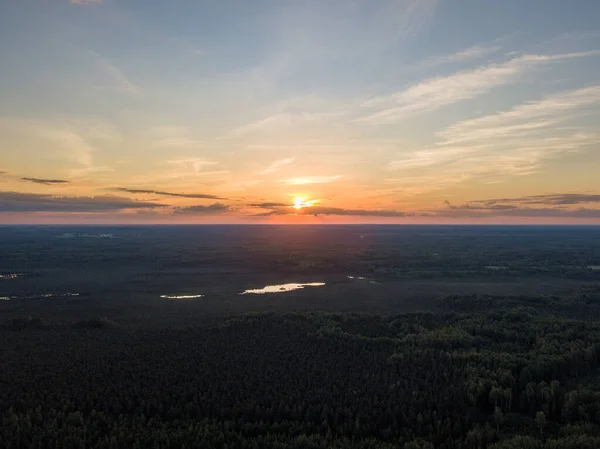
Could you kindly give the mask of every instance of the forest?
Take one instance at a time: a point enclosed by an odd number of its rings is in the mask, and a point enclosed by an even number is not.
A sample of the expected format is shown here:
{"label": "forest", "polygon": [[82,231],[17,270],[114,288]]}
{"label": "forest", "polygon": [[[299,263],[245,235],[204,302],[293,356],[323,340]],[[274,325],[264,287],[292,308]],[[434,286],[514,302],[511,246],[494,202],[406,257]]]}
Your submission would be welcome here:
{"label": "forest", "polygon": [[600,286],[586,286],[554,295],[507,296],[451,295],[440,300],[438,312],[396,314],[259,312],[209,318],[194,326],[136,329],[104,316],[51,324],[33,315],[6,320],[0,332],[0,437],[2,448],[153,448],[396,448],[411,449],[464,448],[517,449],[600,448],[600,322]]}

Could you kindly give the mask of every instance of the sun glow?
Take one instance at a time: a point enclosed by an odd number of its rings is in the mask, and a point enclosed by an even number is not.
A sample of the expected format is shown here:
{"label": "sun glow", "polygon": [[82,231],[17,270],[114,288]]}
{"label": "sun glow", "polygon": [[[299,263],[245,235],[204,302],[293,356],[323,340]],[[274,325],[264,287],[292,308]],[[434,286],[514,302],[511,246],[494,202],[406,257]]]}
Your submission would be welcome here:
{"label": "sun glow", "polygon": [[293,203],[294,203],[292,207],[293,207],[298,210],[303,208],[312,206],[313,205],[318,201],[316,200],[308,200],[306,197],[298,196],[294,198]]}

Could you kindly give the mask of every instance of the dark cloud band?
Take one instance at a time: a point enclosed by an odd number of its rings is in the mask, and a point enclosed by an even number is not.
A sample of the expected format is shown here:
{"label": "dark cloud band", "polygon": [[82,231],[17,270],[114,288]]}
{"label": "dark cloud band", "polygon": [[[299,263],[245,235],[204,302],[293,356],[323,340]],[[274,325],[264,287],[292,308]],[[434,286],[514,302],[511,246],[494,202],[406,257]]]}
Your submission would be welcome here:
{"label": "dark cloud band", "polygon": [[501,203],[539,204],[542,205],[571,205],[591,203],[600,203],[600,194],[580,194],[564,193],[562,194],[552,194],[534,195],[521,197],[496,199],[472,201],[472,203],[477,203],[491,205]]}
{"label": "dark cloud band", "polygon": [[181,207],[175,208],[173,212],[176,214],[205,214],[209,215],[212,214],[216,214],[228,212],[231,210],[230,206],[218,202],[211,205],[206,206],[202,205],[191,206],[187,207]]}
{"label": "dark cloud band", "polygon": [[356,216],[379,217],[404,217],[408,215],[405,212],[392,210],[374,209],[376,210],[362,209],[349,209],[329,207],[312,206],[299,209],[296,209],[292,207],[279,207],[267,212],[253,215],[258,217],[262,216],[291,215],[309,215],[318,216],[322,215],[341,216]]}
{"label": "dark cloud band", "polygon": [[254,207],[261,208],[270,209],[289,206],[290,205],[285,203],[271,202],[263,202],[261,203],[252,203],[247,205],[250,207]]}
{"label": "dark cloud band", "polygon": [[167,205],[154,202],[133,201],[132,199],[115,196],[80,197],[66,196],[57,196],[41,194],[10,192],[0,192],[0,212],[95,212],[118,211],[132,209],[159,208],[166,207]]}
{"label": "dark cloud band", "polygon": [[226,199],[213,195],[209,194],[193,193],[176,193],[156,190],[146,189],[135,189],[120,187],[118,187],[111,190],[122,192],[134,194],[151,194],[163,196],[179,197],[183,198],[204,199],[210,199],[219,200]]}
{"label": "dark cloud band", "polygon": [[[454,205],[447,201],[444,201],[446,208],[429,211],[433,216],[456,218],[474,218],[497,217],[529,217],[533,218],[537,217],[572,218],[600,218],[600,209],[583,208],[571,209],[562,206],[576,204],[579,202],[573,203],[551,203],[523,202],[520,204],[497,204],[503,202],[509,202],[506,198],[505,200],[493,200],[475,201],[458,205]],[[591,203],[588,199],[595,195],[586,195],[586,199],[585,203]],[[542,204],[544,207],[531,207],[532,204]]]}
{"label": "dark cloud band", "polygon": [[26,177],[22,177],[21,180],[23,181],[47,185],[52,185],[67,184],[71,182],[67,180],[55,179],[46,179],[42,178]]}

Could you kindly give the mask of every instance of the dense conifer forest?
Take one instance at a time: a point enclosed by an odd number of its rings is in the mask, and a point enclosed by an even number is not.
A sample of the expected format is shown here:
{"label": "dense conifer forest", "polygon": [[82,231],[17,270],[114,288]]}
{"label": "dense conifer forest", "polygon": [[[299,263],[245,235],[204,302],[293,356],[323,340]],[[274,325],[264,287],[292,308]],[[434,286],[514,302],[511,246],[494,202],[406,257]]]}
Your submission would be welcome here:
{"label": "dense conifer forest", "polygon": [[104,317],[51,325],[34,316],[9,319],[0,333],[0,441],[3,448],[174,448],[390,448],[419,449],[442,448],[539,449],[600,447],[600,325],[597,321],[600,304],[600,287],[588,286],[559,295],[498,297],[472,295],[447,297],[439,303],[440,312],[385,315],[362,313],[255,313],[209,319],[193,327],[137,329]]}

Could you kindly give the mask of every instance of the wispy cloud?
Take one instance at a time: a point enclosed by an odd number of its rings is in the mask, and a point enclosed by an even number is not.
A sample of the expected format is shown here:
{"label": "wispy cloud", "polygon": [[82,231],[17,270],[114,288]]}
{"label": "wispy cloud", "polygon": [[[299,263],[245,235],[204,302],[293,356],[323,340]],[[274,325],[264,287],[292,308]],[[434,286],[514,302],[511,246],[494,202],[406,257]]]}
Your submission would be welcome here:
{"label": "wispy cloud", "polygon": [[23,181],[47,185],[54,185],[67,184],[71,182],[67,180],[55,179],[48,179],[40,178],[26,177],[22,177],[21,180]]}
{"label": "wispy cloud", "polygon": [[133,209],[150,208],[161,208],[168,205],[152,202],[134,201],[130,199],[116,196],[76,197],[72,196],[57,196],[45,194],[19,193],[17,192],[0,192],[0,212],[95,212],[118,211]]}
{"label": "wispy cloud", "polygon": [[388,168],[395,170],[405,170],[416,167],[436,172],[428,174],[406,175],[392,179],[387,179],[386,183],[405,187],[407,193],[417,194],[444,188],[475,178],[490,182],[506,182],[508,176],[523,176],[542,171],[542,164],[552,158],[560,157],[600,142],[599,134],[581,133],[568,133],[558,137],[531,137],[517,141],[498,142],[496,146],[489,145],[486,149],[466,146],[460,150],[463,154],[442,151],[431,153],[429,160],[418,156],[413,159],[409,156],[403,160],[393,161]]}
{"label": "wispy cloud", "polygon": [[231,135],[236,137],[250,134],[262,133],[268,131],[285,129],[291,127],[292,123],[292,114],[277,114],[246,125],[241,126],[235,129],[231,133]]}
{"label": "wispy cloud", "polygon": [[[116,64],[92,49],[87,48],[83,49],[91,58],[94,64],[97,68],[105,77],[111,83],[111,87],[115,87],[121,91],[133,94],[139,93],[140,89],[126,76],[122,69],[117,66]],[[102,1],[96,1],[88,2],[82,4],[99,3]]]}
{"label": "wispy cloud", "polygon": [[404,156],[404,157],[390,162],[387,168],[391,171],[424,167],[457,160],[461,155],[478,150],[487,148],[491,145],[481,145],[477,147],[446,147],[442,148],[436,147],[419,150]]}
{"label": "wispy cloud", "polygon": [[463,174],[463,180],[478,175],[486,175],[491,173],[506,174],[525,174],[538,169],[540,164],[544,159],[563,156],[600,142],[600,134],[592,132],[574,132],[567,130],[558,135],[551,137],[547,137],[536,135],[529,135],[518,138],[508,138],[492,143],[479,143],[473,144],[465,143],[460,146],[442,147],[419,150],[392,161],[388,165],[388,169],[392,171],[421,168],[437,167],[439,177],[449,173]]}
{"label": "wispy cloud", "polygon": [[82,5],[86,5],[99,4],[103,2],[103,0],[69,0],[71,4]]}
{"label": "wispy cloud", "polygon": [[336,0],[319,4],[317,9],[314,2],[295,2],[285,3],[286,7],[277,9],[272,18],[276,28],[276,35],[284,53],[291,56],[289,65],[294,67],[316,61],[329,62],[333,59],[337,61],[356,61],[382,54],[387,50],[407,43],[427,25],[435,12],[439,0],[384,0],[373,3],[365,0],[353,1]]}
{"label": "wispy cloud", "polygon": [[454,54],[443,57],[443,59],[453,62],[456,61],[467,61],[479,58],[498,52],[502,48],[499,46],[486,46],[476,45],[460,51],[459,51]]}
{"label": "wispy cloud", "polygon": [[[574,118],[589,115],[597,115],[600,104],[600,86],[596,85],[570,91],[553,94],[538,101],[522,104],[510,110],[456,123],[436,133],[440,140],[433,146],[402,155],[389,163],[388,169],[393,171],[422,170],[435,167],[439,180],[453,180],[457,182],[475,177],[485,177],[492,181],[494,177],[504,181],[507,175],[525,175],[539,171],[544,161],[569,154],[600,142],[600,134],[593,128],[573,128],[563,125]],[[431,190],[444,185],[432,178]],[[398,182],[407,176],[410,180],[412,175],[404,175]]]}
{"label": "wispy cloud", "polygon": [[464,121],[453,125],[438,133],[439,137],[443,138],[446,145],[460,142],[513,136],[517,133],[531,131],[536,129],[549,127],[572,118],[573,112],[580,113],[583,109],[600,104],[600,85],[594,85],[574,90],[553,94],[539,101],[526,103],[505,112],[501,112],[483,117]]}
{"label": "wispy cloud", "polygon": [[165,161],[169,164],[176,167],[181,168],[198,173],[202,172],[204,168],[212,166],[217,165],[217,162],[212,161],[200,158],[186,158],[182,159],[178,159]]}
{"label": "wispy cloud", "polygon": [[266,174],[272,173],[277,171],[282,167],[286,165],[292,164],[295,160],[294,156],[291,158],[287,158],[276,161],[266,167],[261,171],[258,173],[263,175]]}
{"label": "wispy cloud", "polygon": [[163,196],[180,197],[184,198],[205,199],[225,199],[211,194],[191,193],[178,193],[147,189],[136,189],[130,188],[118,187],[111,190],[134,194],[150,194]]}
{"label": "wispy cloud", "polygon": [[94,164],[94,156],[104,144],[117,144],[123,139],[117,129],[102,120],[66,116],[46,120],[17,117],[8,117],[0,118],[0,128],[3,132],[17,135],[25,144],[25,150],[33,150],[43,144],[45,156],[49,156],[53,159],[63,159],[73,165],[73,169],[86,169],[93,171],[99,169]]}
{"label": "wispy cloud", "polygon": [[475,69],[458,72],[450,76],[431,78],[418,83],[404,90],[383,96],[374,98],[364,103],[364,108],[377,108],[381,110],[360,118],[355,121],[373,125],[392,123],[408,116],[436,110],[448,105],[473,98],[487,93],[498,87],[513,83],[521,79],[524,73],[543,64],[570,59],[599,55],[600,51],[579,52],[551,55],[524,55],[500,64],[492,64]]}
{"label": "wispy cloud", "polygon": [[341,178],[341,175],[335,175],[331,176],[318,176],[298,177],[289,179],[281,180],[281,182],[290,185],[296,185],[319,184],[323,184],[332,182],[337,180]]}
{"label": "wispy cloud", "polygon": [[337,118],[345,114],[345,111],[335,111],[331,112],[301,112],[293,113],[287,112],[279,113],[257,121],[238,127],[231,131],[229,137],[238,137],[255,135],[260,136],[277,133],[281,133],[309,125],[322,124],[329,120]]}
{"label": "wispy cloud", "polygon": [[[388,2],[387,7],[383,7],[378,10],[376,15],[371,16],[367,21],[371,28],[371,32],[375,34],[375,36],[379,35],[384,42],[392,43],[396,43],[403,40],[407,40],[414,36],[425,27],[435,12],[439,0],[410,0],[408,1],[396,1]],[[358,30],[354,29],[352,31],[356,32]]]}
{"label": "wispy cloud", "polygon": [[73,159],[81,165],[88,167],[93,165],[92,161],[94,149],[82,136],[74,131],[70,130],[54,128],[55,129],[49,128],[41,132],[49,138],[62,145],[70,151]]}
{"label": "wispy cloud", "polygon": [[499,45],[475,45],[451,54],[443,55],[429,59],[420,64],[423,67],[431,68],[445,63],[464,62],[475,60],[498,52],[503,48]]}

